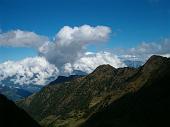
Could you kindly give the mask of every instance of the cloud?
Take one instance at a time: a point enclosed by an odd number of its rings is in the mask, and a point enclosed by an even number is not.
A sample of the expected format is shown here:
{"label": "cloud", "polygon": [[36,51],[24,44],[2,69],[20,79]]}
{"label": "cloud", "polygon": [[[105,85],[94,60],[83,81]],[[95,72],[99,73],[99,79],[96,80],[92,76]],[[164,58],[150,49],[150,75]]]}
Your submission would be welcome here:
{"label": "cloud", "polygon": [[142,42],[139,46],[125,50],[123,49],[120,50],[119,53],[121,52],[121,57],[125,59],[133,59],[145,61],[152,55],[155,55],[168,56],[169,53],[170,55],[170,40],[169,38],[165,38],[158,42]]}
{"label": "cloud", "polygon": [[63,72],[67,74],[72,72],[74,70],[79,70],[83,71],[87,73],[91,73],[94,69],[100,65],[106,64],[110,64],[112,66],[116,68],[123,67],[127,66],[122,62],[121,61],[117,56],[112,54],[113,53],[105,52],[97,52],[99,53],[86,52],[81,58],[76,60],[73,64],[70,63],[66,63],[63,67]]}
{"label": "cloud", "polygon": [[170,53],[168,54],[164,54],[161,56],[165,57],[170,58]]}
{"label": "cloud", "polygon": [[4,63],[0,64],[0,81],[8,78],[9,77],[13,77],[13,79],[9,79],[15,84],[21,84],[19,85],[28,84],[32,84],[43,85],[48,83],[50,78],[55,78],[60,74],[66,75],[71,74],[74,69],[84,71],[89,73],[95,69],[98,65],[105,64],[110,64],[116,67],[124,65],[114,55],[107,53],[86,53],[86,45],[92,43],[98,44],[107,41],[111,32],[110,28],[106,26],[95,26],[95,27],[88,25],[82,25],[84,26],[74,27],[64,26],[56,35],[54,39],[50,41],[47,37],[39,35],[33,32],[23,31],[19,30],[11,31],[4,33],[0,33],[0,46],[24,47],[29,47],[37,49],[39,53],[39,57],[29,58],[24,59],[20,61],[8,61]]}
{"label": "cloud", "polygon": [[65,26],[56,34],[54,39],[50,41],[47,37],[36,34],[32,32],[18,30],[14,31],[10,31],[5,33],[0,33],[0,46],[26,47],[36,48],[39,53],[38,57],[31,58],[27,58],[20,61],[10,61],[0,64],[0,81],[5,79],[9,77],[13,77],[15,78],[10,80],[16,84],[32,84],[43,85],[47,84],[50,80],[54,79],[59,75],[67,75],[72,74],[74,70],[80,70],[84,72],[89,73],[93,71],[97,66],[104,64],[109,64],[116,68],[127,66],[121,61],[128,60],[135,60],[144,61],[148,59],[151,55],[155,54],[165,56],[170,56],[170,39],[167,38],[162,40],[159,42],[143,42],[138,46],[133,48],[117,50],[117,52],[95,52],[97,53],[91,52],[87,52],[86,46],[92,43],[98,44],[103,43],[109,39],[111,31],[110,27],[104,26],[98,26],[82,25],[84,26],[75,27]]}
{"label": "cloud", "polygon": [[14,30],[4,33],[0,33],[0,46],[4,46],[17,47],[25,47],[38,48],[43,45],[47,40],[48,42],[48,38],[44,36],[39,35],[33,32],[24,31],[20,30]]}
{"label": "cloud", "polygon": [[110,32],[111,34],[111,29],[109,27],[103,26],[99,26],[93,27],[89,25],[85,25],[78,27],[74,27],[72,28],[68,26],[64,26],[57,34],[56,37],[56,41],[58,45],[68,45],[72,43],[72,44],[75,43],[86,43],[97,42],[106,41],[109,37]]}
{"label": "cloud", "polygon": [[111,32],[110,28],[106,26],[97,26],[95,27],[87,25],[85,25],[78,27],[74,27],[64,26],[56,35],[53,43],[48,42],[39,48],[40,55],[45,57],[50,63],[54,64],[59,68],[61,76],[62,75],[67,75],[71,74],[74,70],[80,70],[84,72],[90,73],[91,72],[98,66],[104,64],[109,64],[117,68],[117,67],[121,67],[125,66],[116,56],[108,52],[100,52],[96,53],[88,52],[86,50],[86,45],[89,44],[94,43],[98,44],[104,42],[108,40]]}
{"label": "cloud", "polygon": [[84,26],[77,27],[73,27],[65,26],[57,33],[55,37],[54,42],[48,42],[43,45],[39,48],[39,52],[40,56],[44,56],[50,63],[54,64],[60,69],[63,65],[67,63],[71,63],[71,64],[84,55],[85,51],[85,46],[90,43],[97,43],[107,41],[108,37],[109,39],[109,34],[111,33],[111,29],[109,27],[105,26],[98,26],[94,27],[87,25],[82,25]]}
{"label": "cloud", "polygon": [[0,81],[4,80],[8,78],[13,77],[13,78],[9,79],[15,84],[26,85],[33,84],[40,85],[44,85],[46,84],[53,79],[54,79],[58,76],[59,72],[59,70],[53,65],[48,62],[45,58],[41,57],[36,57],[32,58],[27,58],[20,61],[8,61],[0,64]]}

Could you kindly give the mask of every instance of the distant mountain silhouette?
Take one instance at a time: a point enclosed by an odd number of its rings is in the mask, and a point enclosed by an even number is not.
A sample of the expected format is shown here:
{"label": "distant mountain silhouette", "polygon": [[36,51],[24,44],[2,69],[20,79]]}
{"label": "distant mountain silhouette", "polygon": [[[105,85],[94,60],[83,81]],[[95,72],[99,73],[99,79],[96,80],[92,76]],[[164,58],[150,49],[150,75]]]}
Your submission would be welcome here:
{"label": "distant mountain silhouette", "polygon": [[[11,82],[7,80],[9,80],[14,77],[10,77],[12,78],[8,78],[4,80],[3,79],[3,84],[0,84],[0,93],[4,95],[10,99],[14,101],[17,101],[25,98],[26,97],[30,96],[32,94],[38,92],[42,87],[43,89],[43,86],[30,84],[28,85],[22,85],[14,84]],[[64,82],[77,78],[82,77],[86,75],[86,73],[78,70],[74,70],[74,73],[78,75],[71,75],[67,77],[65,76],[58,76],[58,78],[50,83],[49,83],[50,85],[55,84],[61,83]]]}
{"label": "distant mountain silhouette", "polygon": [[6,98],[7,96],[9,100],[10,99],[14,101],[22,99],[26,97],[27,97],[32,94],[32,93],[24,89],[17,87],[13,87],[3,86],[5,85],[1,86],[0,84],[0,93],[6,96]]}
{"label": "distant mountain silhouette", "polygon": [[143,127],[161,126],[162,125],[169,124],[167,115],[170,114],[170,59],[165,57],[157,56],[152,56],[144,65],[138,68],[132,68],[126,67],[117,69],[109,65],[102,65],[98,67],[90,74],[86,76],[73,79],[65,82],[59,83],[57,82],[52,85],[48,85],[39,92],[17,103],[20,107],[24,108],[27,112],[43,125],[47,127],[54,127],[58,126],[71,127],[69,126],[76,127]]}
{"label": "distant mountain silhouette", "polygon": [[14,83],[14,82],[16,78],[16,76],[11,76],[13,77],[8,77],[2,80],[1,79],[0,86],[0,93],[4,95],[10,99],[14,101],[20,100],[24,98],[29,96],[30,95],[39,91],[43,86],[32,84],[27,84],[21,85],[18,83]]}
{"label": "distant mountain silhouette", "polygon": [[4,95],[0,94],[0,127],[40,127],[40,125],[34,120],[23,110],[19,108],[11,101],[7,99]]}

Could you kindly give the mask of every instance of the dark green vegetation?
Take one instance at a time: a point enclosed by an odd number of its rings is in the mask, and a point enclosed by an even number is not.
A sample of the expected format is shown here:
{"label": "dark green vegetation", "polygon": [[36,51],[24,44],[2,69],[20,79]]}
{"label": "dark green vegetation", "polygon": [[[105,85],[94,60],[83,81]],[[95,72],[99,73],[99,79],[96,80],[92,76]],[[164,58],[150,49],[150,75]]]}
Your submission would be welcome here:
{"label": "dark green vegetation", "polygon": [[67,77],[65,76],[58,76],[58,78],[50,83],[49,84],[49,85],[53,85],[61,83],[72,80],[78,78],[83,77],[83,75],[71,75]]}
{"label": "dark green vegetation", "polygon": [[17,107],[12,101],[8,100],[5,96],[0,94],[0,127],[40,127],[40,125],[34,120],[23,110]]}
{"label": "dark green vegetation", "polygon": [[18,103],[18,105],[23,108],[38,121],[44,126],[53,127],[76,127],[80,126],[85,127],[107,127],[111,126],[116,127],[142,127],[161,126],[169,123],[168,123],[170,111],[170,59],[158,56],[152,56],[146,63],[145,65],[136,69],[134,68],[122,68],[116,69],[109,65],[103,65],[98,67],[95,71],[88,75],[83,77],[77,78],[67,82],[61,83],[54,85],[49,85],[45,87],[39,92]]}
{"label": "dark green vegetation", "polygon": [[89,118],[88,119],[82,127],[155,127],[170,126],[170,116],[169,118],[170,112],[170,60],[166,59],[162,60],[158,64],[160,58],[156,58],[154,59],[158,59],[158,61],[149,61],[150,66],[145,65],[143,69],[144,72],[146,68],[149,71],[154,68],[156,69],[155,70],[150,72],[150,77],[145,83],[143,87],[139,90],[135,92],[131,92],[125,95],[121,98],[110,104],[110,105],[95,113]]}

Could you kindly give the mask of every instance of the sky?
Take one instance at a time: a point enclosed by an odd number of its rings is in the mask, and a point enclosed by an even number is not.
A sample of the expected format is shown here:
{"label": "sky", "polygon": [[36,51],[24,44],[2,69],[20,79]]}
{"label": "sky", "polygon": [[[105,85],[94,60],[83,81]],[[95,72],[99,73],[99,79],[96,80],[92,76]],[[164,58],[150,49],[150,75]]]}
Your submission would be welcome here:
{"label": "sky", "polygon": [[[8,71],[4,71],[4,66],[20,63],[22,68],[27,68],[29,63],[29,70],[37,62],[36,58],[45,63],[47,67],[55,65],[58,74],[71,73],[75,68],[89,73],[98,65],[107,63],[117,67],[125,66],[120,59],[125,59],[135,57],[142,60],[153,54],[157,54],[165,56],[169,56],[170,52],[170,0],[0,0],[0,69],[7,75],[2,78],[3,79],[12,73]],[[28,62],[28,58],[32,58],[32,63]],[[9,64],[9,63],[3,64],[8,61],[13,62]],[[94,63],[94,61],[99,61],[101,62]],[[20,72],[21,75],[26,73]],[[17,72],[13,72],[14,75]]]}

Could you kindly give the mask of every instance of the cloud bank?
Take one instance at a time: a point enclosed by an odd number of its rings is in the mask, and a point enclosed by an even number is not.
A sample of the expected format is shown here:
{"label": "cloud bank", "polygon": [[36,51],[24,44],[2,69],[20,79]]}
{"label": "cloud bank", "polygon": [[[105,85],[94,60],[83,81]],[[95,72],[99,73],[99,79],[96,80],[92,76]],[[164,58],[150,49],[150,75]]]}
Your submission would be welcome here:
{"label": "cloud bank", "polygon": [[146,61],[150,56],[154,55],[158,55],[168,57],[170,56],[170,39],[168,38],[164,38],[166,39],[163,39],[158,42],[143,42],[139,45],[136,47],[125,50],[123,49],[122,49],[118,52],[123,55],[120,56],[125,59],[127,59],[134,60],[134,59],[142,61]]}
{"label": "cloud bank", "polygon": [[63,67],[63,69],[64,73],[68,74],[73,72],[73,70],[79,70],[83,71],[87,73],[90,73],[96,68],[100,65],[106,64],[110,64],[112,66],[116,68],[123,67],[127,66],[122,62],[120,60],[117,56],[112,54],[113,53],[105,52],[97,52],[99,53],[86,52],[83,57],[82,57],[74,62],[73,64],[69,63],[66,63]]}
{"label": "cloud bank", "polygon": [[45,58],[41,57],[36,57],[32,58],[27,58],[20,61],[8,61],[1,64],[0,65],[0,81],[4,80],[4,79],[12,77],[10,80],[15,84],[24,85],[34,84],[37,85],[44,85],[46,84],[53,79],[54,79],[58,76],[59,72],[57,68],[53,65],[48,62]]}

